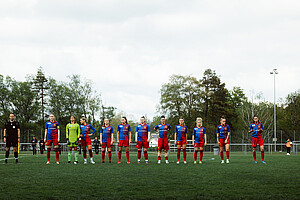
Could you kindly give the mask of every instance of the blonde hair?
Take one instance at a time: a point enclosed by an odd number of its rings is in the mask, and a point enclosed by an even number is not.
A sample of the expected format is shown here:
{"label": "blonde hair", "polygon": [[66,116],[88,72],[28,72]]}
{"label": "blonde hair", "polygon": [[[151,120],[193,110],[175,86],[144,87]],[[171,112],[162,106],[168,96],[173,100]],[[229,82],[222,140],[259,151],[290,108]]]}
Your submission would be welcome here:
{"label": "blonde hair", "polygon": [[202,125],[202,118],[201,117],[197,117],[196,120],[196,125],[198,121],[201,121],[201,127]]}

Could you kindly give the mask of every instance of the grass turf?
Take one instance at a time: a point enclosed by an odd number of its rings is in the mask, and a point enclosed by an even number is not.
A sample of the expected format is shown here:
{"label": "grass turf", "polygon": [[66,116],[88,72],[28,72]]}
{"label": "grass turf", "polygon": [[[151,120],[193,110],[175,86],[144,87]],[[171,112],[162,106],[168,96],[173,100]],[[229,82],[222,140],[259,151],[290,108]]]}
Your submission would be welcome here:
{"label": "grass turf", "polygon": [[[94,157],[96,164],[83,165],[81,156],[79,165],[67,164],[67,153],[60,156],[60,165],[55,165],[55,155],[51,153],[51,165],[46,165],[46,156],[20,155],[20,162],[16,165],[14,159],[10,159],[8,164],[0,166],[0,191],[0,199],[122,199],[300,199],[300,157],[292,155],[288,157],[284,154],[267,154],[265,159],[268,164],[254,164],[252,156],[235,153],[231,153],[230,164],[220,164],[219,156],[214,156],[210,153],[204,153],[204,161],[202,165],[193,163],[193,155],[188,153],[188,164],[176,164],[176,155],[172,153],[169,157],[170,164],[166,165],[163,158],[161,166],[157,164],[157,156],[153,153],[149,155],[149,164],[142,163],[138,165],[136,161],[136,153],[131,153],[131,165],[125,163],[126,157],[123,152],[121,164],[117,164],[117,156],[113,153],[113,163],[101,164],[100,155]],[[5,158],[2,153],[0,159]],[[258,152],[258,160],[261,157]]]}

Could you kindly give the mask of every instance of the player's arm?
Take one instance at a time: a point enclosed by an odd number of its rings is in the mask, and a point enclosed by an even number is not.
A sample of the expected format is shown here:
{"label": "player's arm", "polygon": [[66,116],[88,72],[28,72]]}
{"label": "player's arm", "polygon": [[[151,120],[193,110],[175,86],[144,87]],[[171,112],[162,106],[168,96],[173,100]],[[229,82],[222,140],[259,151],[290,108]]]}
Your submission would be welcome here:
{"label": "player's arm", "polygon": [[60,142],[60,130],[58,125],[57,129],[58,127],[58,142]]}
{"label": "player's arm", "polygon": [[206,134],[204,134],[204,138],[205,142],[204,144],[206,147],[207,143],[207,138]]}
{"label": "player's arm", "polygon": [[136,132],[135,135],[135,142],[137,142],[137,138],[138,132]]}
{"label": "player's arm", "polygon": [[4,141],[6,144],[6,129],[4,129]]}
{"label": "player's arm", "polygon": [[20,142],[20,127],[18,130],[18,142]]}
{"label": "player's arm", "polygon": [[151,134],[149,130],[148,133],[148,138],[147,142],[150,142],[151,136]]}
{"label": "player's arm", "polygon": [[176,145],[177,134],[175,131],[174,136],[174,142]]}
{"label": "player's arm", "polygon": [[111,136],[111,145],[113,145],[114,135],[114,133],[112,133]]}
{"label": "player's arm", "polygon": [[100,145],[102,145],[102,132],[100,132]]}
{"label": "player's arm", "polygon": [[70,126],[66,125],[66,139],[69,140],[69,128],[68,127]]}
{"label": "player's arm", "polygon": [[253,132],[252,124],[251,126],[250,124],[249,133]]}
{"label": "player's arm", "polygon": [[227,133],[227,138],[226,138],[225,142],[226,144],[230,136],[230,132]]}
{"label": "player's arm", "polygon": [[119,135],[120,131],[117,131],[117,143],[119,143]]}
{"label": "player's arm", "polygon": [[131,131],[129,131],[129,143],[131,143]]}
{"label": "player's arm", "polygon": [[46,144],[47,136],[47,129],[45,129],[45,134],[44,141]]}
{"label": "player's arm", "polygon": [[96,130],[91,124],[90,126],[92,130],[92,133],[86,135],[91,136],[96,132]]}
{"label": "player's arm", "polygon": [[194,137],[195,137],[193,133],[192,138],[192,144],[194,147]]}

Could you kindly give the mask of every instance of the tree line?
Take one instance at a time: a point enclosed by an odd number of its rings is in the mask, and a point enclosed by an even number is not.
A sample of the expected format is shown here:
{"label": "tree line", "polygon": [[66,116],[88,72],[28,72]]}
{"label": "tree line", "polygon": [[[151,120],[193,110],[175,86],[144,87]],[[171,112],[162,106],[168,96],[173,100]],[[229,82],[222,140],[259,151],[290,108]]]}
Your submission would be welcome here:
{"label": "tree line", "polygon": [[[5,77],[0,74],[0,121],[1,119],[0,128],[4,129],[4,123],[11,112],[15,113],[19,122],[22,126],[22,141],[27,143],[34,134],[38,136],[43,134],[45,121],[48,119],[50,113],[54,113],[61,126],[62,136],[64,136],[64,127],[69,121],[71,114],[78,119],[84,116],[98,131],[105,117],[111,120],[111,124],[116,125],[120,123],[121,117],[126,114],[117,113],[114,106],[107,106],[102,103],[101,94],[95,90],[91,81],[77,75],[69,75],[67,81],[58,81],[51,77],[47,77],[40,67],[35,75],[27,75],[25,81],[18,81],[9,76]],[[163,84],[160,90],[160,101],[158,106],[157,115],[152,119],[147,120],[152,130],[155,125],[159,123],[160,115],[166,115],[168,123],[172,125],[173,129],[169,137],[173,139],[174,126],[178,124],[178,118],[182,116],[185,120],[186,124],[190,130],[195,126],[195,120],[198,116],[203,118],[203,126],[207,129],[209,142],[215,142],[215,129],[219,122],[220,117],[224,116],[231,127],[234,140],[239,141],[244,137],[250,141],[251,137],[247,134],[247,130],[254,114],[258,116],[263,123],[266,131],[273,131],[273,104],[264,100],[261,93],[255,94],[254,100],[247,98],[242,88],[238,87],[228,90],[215,71],[211,69],[206,69],[201,78],[192,76],[172,75],[167,83]],[[293,131],[299,131],[300,125],[300,91],[298,90],[290,94],[277,105],[277,114],[278,130],[284,131],[284,139],[293,138]],[[129,119],[133,131],[138,123]],[[192,132],[189,130],[189,137],[191,137]]]}

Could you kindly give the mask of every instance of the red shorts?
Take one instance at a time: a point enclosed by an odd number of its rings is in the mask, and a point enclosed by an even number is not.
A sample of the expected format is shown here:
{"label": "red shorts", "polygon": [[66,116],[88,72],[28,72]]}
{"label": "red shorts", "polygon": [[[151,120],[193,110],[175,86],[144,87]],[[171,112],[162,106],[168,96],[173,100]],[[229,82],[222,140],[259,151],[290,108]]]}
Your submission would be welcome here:
{"label": "red shorts", "polygon": [[137,141],[137,143],[136,148],[141,149],[142,147],[145,148],[149,148],[149,142],[145,141],[143,142]]}
{"label": "red shorts", "polygon": [[181,145],[181,146],[185,144],[187,144],[187,140],[185,139],[181,140],[183,141],[178,141],[177,140],[176,145]]}
{"label": "red shorts", "polygon": [[195,141],[194,147],[199,147],[204,148],[204,141],[202,142],[201,140],[200,143],[196,143]]}
{"label": "red shorts", "polygon": [[252,138],[252,147],[256,148],[257,146],[257,142],[259,145],[260,146],[264,145],[263,141],[262,136],[258,136],[257,138],[253,137]]}
{"label": "red shorts", "polygon": [[46,145],[47,146],[51,146],[53,143],[54,146],[58,146],[59,144],[57,139],[53,139],[51,140],[47,140]]}
{"label": "red shorts", "polygon": [[110,148],[112,147],[111,142],[110,140],[107,140],[107,142],[102,142],[101,148],[107,148],[105,147]]}
{"label": "red shorts", "polygon": [[86,138],[86,139],[85,141],[82,137],[81,142],[81,146],[84,146],[82,147],[87,146],[91,145],[91,139],[90,138]]}
{"label": "red shorts", "polygon": [[229,137],[226,144],[225,142],[226,139],[225,138],[221,138],[220,140],[219,138],[220,145],[218,146],[225,146],[227,144],[230,144],[230,140]]}
{"label": "red shorts", "polygon": [[128,140],[124,139],[126,140],[119,140],[119,145],[117,146],[122,147],[124,145],[126,147],[130,146],[129,145],[129,140],[127,139]]}
{"label": "red shorts", "polygon": [[167,152],[169,149],[169,143],[167,138],[165,139],[159,138],[158,141],[158,149],[159,151],[163,149],[165,149]]}

